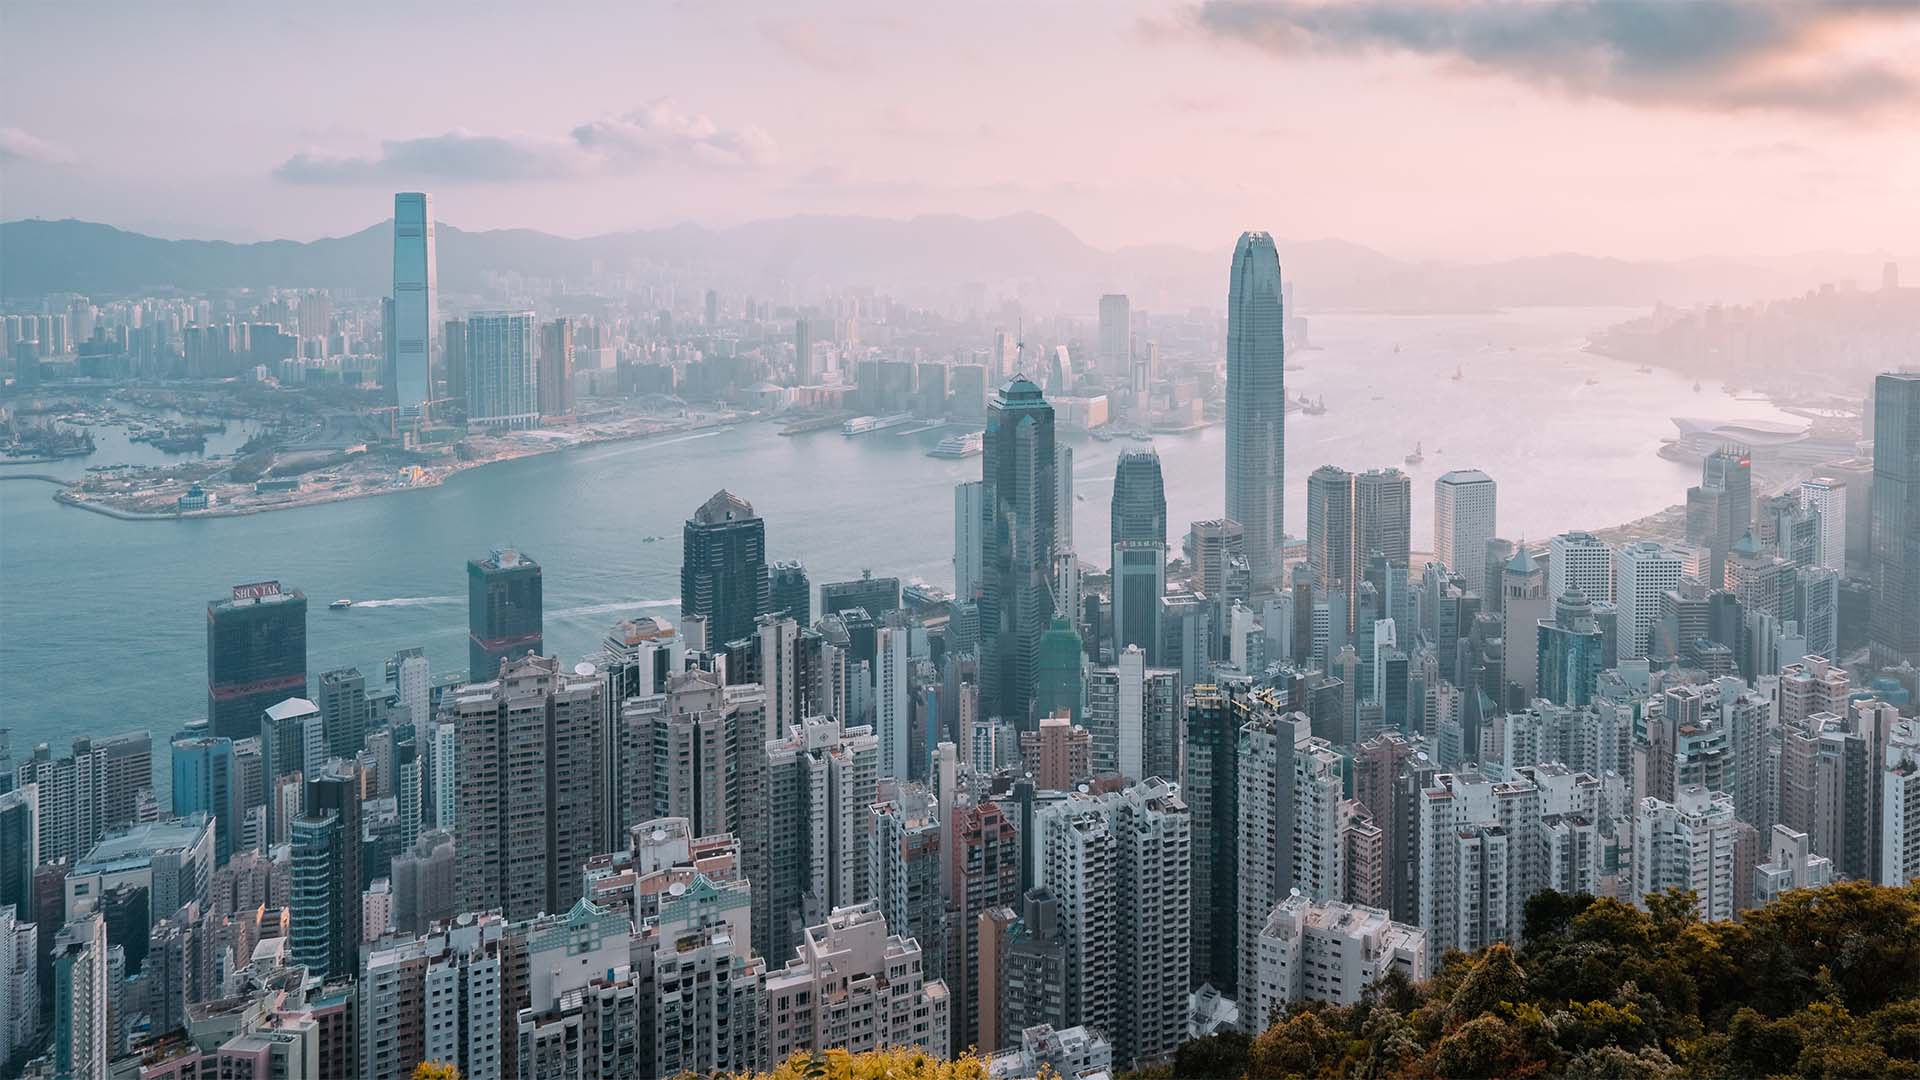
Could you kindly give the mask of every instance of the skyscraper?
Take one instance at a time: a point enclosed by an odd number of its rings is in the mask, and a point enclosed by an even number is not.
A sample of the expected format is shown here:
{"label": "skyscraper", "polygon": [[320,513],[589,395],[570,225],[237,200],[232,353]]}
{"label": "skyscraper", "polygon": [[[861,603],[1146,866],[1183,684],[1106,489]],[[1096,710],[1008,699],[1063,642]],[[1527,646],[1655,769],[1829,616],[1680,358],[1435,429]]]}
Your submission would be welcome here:
{"label": "skyscraper", "polygon": [[810,580],[804,566],[797,561],[774,562],[769,569],[770,581],[769,601],[771,613],[789,618],[801,626],[809,626],[812,621],[812,604]]}
{"label": "skyscraper", "polygon": [[497,677],[501,660],[543,651],[542,571],[540,565],[510,547],[494,549],[486,559],[468,561],[470,679],[478,683]]}
{"label": "skyscraper", "polygon": [[1124,294],[1106,294],[1099,300],[1099,349],[1098,360],[1100,371],[1110,376],[1127,376],[1131,367],[1131,319],[1129,298]]}
{"label": "skyscraper", "polygon": [[1453,470],[1436,479],[1434,511],[1434,553],[1439,562],[1456,576],[1464,578],[1470,590],[1484,594],[1487,577],[1486,554],[1487,541],[1495,536],[1497,514],[1496,485],[1487,474],[1478,470]]}
{"label": "skyscraper", "polygon": [[1619,618],[1618,659],[1638,659],[1649,655],[1654,625],[1660,616],[1662,596],[1678,585],[1685,572],[1683,558],[1654,541],[1640,541],[1622,547],[1615,552],[1615,579]]}
{"label": "skyscraper", "polygon": [[443,367],[446,386],[445,396],[459,403],[464,410],[468,401],[467,392],[470,364],[467,346],[466,321],[458,319],[451,319],[444,322],[442,345]]}
{"label": "skyscraper", "polygon": [[173,815],[185,818],[196,813],[205,813],[215,821],[216,861],[224,865],[235,849],[238,830],[246,805],[238,781],[231,739],[208,735],[206,722],[194,721],[171,741],[170,769]]}
{"label": "skyscraper", "polygon": [[1284,320],[1280,266],[1271,236],[1264,232],[1246,232],[1240,237],[1232,261],[1228,306],[1226,417],[1226,517],[1243,526],[1252,588],[1257,591],[1278,585],[1282,563],[1285,399],[1284,384]]}
{"label": "skyscraper", "polygon": [[1117,652],[1134,645],[1144,650],[1149,663],[1157,663],[1161,647],[1161,597],[1164,593],[1167,534],[1166,500],[1159,456],[1152,450],[1123,451],[1116,465],[1111,513],[1112,575],[1114,647]]}
{"label": "skyscraper", "polygon": [[989,408],[983,460],[983,588],[980,602],[982,706],[985,716],[1002,718],[1029,729],[1040,640],[1055,613],[1051,582],[1054,564],[1057,485],[1053,411],[1037,385],[1020,375],[1004,385]]}
{"label": "skyscraper", "polygon": [[537,385],[538,411],[542,417],[563,416],[573,412],[574,335],[571,319],[561,317],[542,325]]}
{"label": "skyscraper", "polygon": [[954,488],[954,549],[955,600],[969,602],[975,599],[982,584],[983,529],[986,519],[983,503],[984,483],[978,480],[959,483]]}
{"label": "skyscraper", "polygon": [[[707,640],[712,648],[751,635],[757,617],[769,610],[771,586],[765,554],[765,524],[745,499],[725,489],[716,492],[685,522],[681,594],[682,616],[701,616],[707,620]],[[823,609],[828,606],[823,593]]]}
{"label": "skyscraper", "polygon": [[1359,562],[1357,558],[1353,474],[1332,465],[1323,465],[1308,477],[1307,502],[1307,558],[1316,591],[1330,597],[1337,593],[1342,602],[1342,632],[1353,630],[1353,601],[1359,576]]}
{"label": "skyscraper", "polygon": [[473,313],[467,321],[466,348],[468,358],[467,407],[468,423],[489,427],[513,429],[534,427],[538,422],[539,402],[534,340],[534,314],[530,311],[494,311]]}
{"label": "skyscraper", "polygon": [[1396,468],[1367,471],[1353,475],[1354,499],[1354,522],[1356,565],[1364,568],[1373,554],[1384,555],[1391,566],[1406,570],[1410,564],[1411,478]]}
{"label": "skyscraper", "polygon": [[343,976],[357,971],[362,929],[361,775],[358,765],[338,759],[312,771],[306,780],[302,813],[292,820],[292,877],[290,959],[318,977]]}
{"label": "skyscraper", "polygon": [[432,395],[431,366],[431,335],[437,319],[437,276],[432,195],[423,193],[400,193],[395,195],[393,271],[394,338],[389,344],[394,373],[393,398],[404,416],[422,416]]}
{"label": "skyscraper", "polygon": [[1570,590],[1578,590],[1587,601],[1610,602],[1614,599],[1613,551],[1611,546],[1591,533],[1575,531],[1554,536],[1549,544],[1548,589],[1550,597],[1558,598]]}
{"label": "skyscraper", "polygon": [[214,735],[238,739],[256,734],[260,715],[268,706],[290,697],[304,697],[307,691],[306,596],[298,589],[284,589],[277,580],[233,586],[230,597],[209,602],[207,612],[208,715]]}
{"label": "skyscraper", "polygon": [[1830,476],[1818,476],[1802,481],[1799,492],[1802,505],[1818,514],[1818,539],[1816,557],[1817,565],[1845,573],[1846,563],[1848,505],[1848,490],[1845,480]]}
{"label": "skyscraper", "polygon": [[1891,373],[1878,376],[1874,404],[1874,460],[1870,552],[1873,605],[1869,633],[1872,663],[1877,667],[1892,667],[1903,661],[1920,664],[1920,373]]}

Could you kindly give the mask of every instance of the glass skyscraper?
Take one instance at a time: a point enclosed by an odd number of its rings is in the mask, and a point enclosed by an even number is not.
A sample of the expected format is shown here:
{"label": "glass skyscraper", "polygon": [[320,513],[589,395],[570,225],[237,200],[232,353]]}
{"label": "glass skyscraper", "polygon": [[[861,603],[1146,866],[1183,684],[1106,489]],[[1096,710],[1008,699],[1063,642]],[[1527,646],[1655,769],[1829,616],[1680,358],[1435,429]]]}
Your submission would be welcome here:
{"label": "glass skyscraper", "polygon": [[[685,523],[681,593],[682,614],[703,616],[707,621],[707,641],[712,649],[751,635],[758,616],[771,610],[771,582],[765,554],[765,524],[747,500],[723,489],[706,501]],[[823,590],[823,610],[828,607]]]}
{"label": "glass skyscraper", "polygon": [[1276,585],[1282,565],[1285,395],[1284,384],[1284,319],[1281,271],[1273,241],[1266,232],[1245,232],[1239,239],[1232,262],[1228,306],[1226,418],[1226,516],[1243,527],[1252,588],[1257,591]]}
{"label": "glass skyscraper", "polygon": [[1009,720],[1025,730],[1031,727],[1040,640],[1054,617],[1053,575],[1057,492],[1054,413],[1038,386],[1024,376],[1016,376],[1001,388],[988,410],[983,460],[983,585],[979,608],[981,643],[981,706],[986,717]]}
{"label": "glass skyscraper", "polygon": [[234,586],[229,597],[207,604],[208,717],[212,734],[238,740],[257,734],[260,715],[267,707],[289,698],[305,698],[307,691],[307,653],[306,596],[298,589],[283,589],[278,580]]}
{"label": "glass skyscraper", "polygon": [[1111,510],[1112,579],[1115,655],[1136,644],[1145,652],[1148,664],[1158,665],[1161,651],[1161,597],[1164,593],[1167,537],[1167,510],[1159,456],[1153,450],[1128,450],[1117,461]]}
{"label": "glass skyscraper", "polygon": [[1871,662],[1877,667],[1897,666],[1902,661],[1920,663],[1920,373],[1888,373],[1877,379],[1873,411],[1874,467],[1871,498],[1870,552],[1873,600],[1870,627]]}
{"label": "glass skyscraper", "polygon": [[386,344],[392,368],[394,402],[405,416],[422,416],[432,395],[431,360],[431,334],[436,323],[437,278],[432,195],[418,192],[395,194],[392,339]]}
{"label": "glass skyscraper", "polygon": [[470,424],[510,428],[534,427],[538,421],[538,392],[534,346],[534,314],[530,311],[477,312],[469,317],[466,330],[468,418]]}
{"label": "glass skyscraper", "polygon": [[532,653],[544,654],[542,576],[540,565],[512,549],[495,549],[487,559],[468,562],[470,678],[477,683],[497,679],[501,660]]}

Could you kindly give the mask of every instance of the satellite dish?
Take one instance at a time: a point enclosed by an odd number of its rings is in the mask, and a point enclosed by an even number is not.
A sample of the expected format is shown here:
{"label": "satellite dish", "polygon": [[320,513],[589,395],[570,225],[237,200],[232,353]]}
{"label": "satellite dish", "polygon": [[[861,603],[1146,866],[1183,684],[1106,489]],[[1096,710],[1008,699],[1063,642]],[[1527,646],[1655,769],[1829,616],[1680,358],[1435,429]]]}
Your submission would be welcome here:
{"label": "satellite dish", "polygon": [[583,661],[575,665],[574,670],[575,674],[581,676],[592,676],[595,672],[595,665],[590,662]]}
{"label": "satellite dish", "polygon": [[681,882],[674,882],[669,887],[668,891],[671,896],[678,897],[684,895],[687,890],[687,886]]}
{"label": "satellite dish", "polygon": [[651,832],[650,837],[651,841],[658,843],[667,840],[667,834],[664,829],[656,829]]}

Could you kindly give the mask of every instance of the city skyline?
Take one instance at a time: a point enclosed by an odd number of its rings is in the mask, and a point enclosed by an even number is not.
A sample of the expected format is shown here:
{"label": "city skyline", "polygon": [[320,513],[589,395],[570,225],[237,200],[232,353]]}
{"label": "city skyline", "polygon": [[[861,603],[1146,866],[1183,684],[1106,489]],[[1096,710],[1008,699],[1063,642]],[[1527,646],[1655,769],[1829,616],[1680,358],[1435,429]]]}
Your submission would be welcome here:
{"label": "city skyline", "polygon": [[[1504,257],[1572,250],[1623,257],[1781,254],[1831,248],[1879,250],[1911,209],[1901,194],[1920,157],[1905,133],[1917,107],[1911,58],[1920,18],[1902,5],[1709,5],[1692,21],[1640,4],[1613,26],[1570,0],[1531,6],[1567,14],[1530,21],[1493,2],[1438,5],[1423,17],[1459,23],[1421,37],[1418,12],[1399,37],[1359,16],[1397,6],[1369,0],[1349,19],[1314,17],[1312,4],[1213,2],[933,13],[848,4],[803,17],[685,9],[640,16],[591,4],[543,13],[543,49],[519,49],[507,10],[442,22],[431,9],[361,10],[355,19],[238,8],[195,28],[134,6],[110,21],[89,21],[93,8],[30,6],[9,12],[9,29],[28,38],[93,41],[122,55],[140,96],[30,54],[0,75],[0,151],[9,167],[9,214],[105,220],[162,235],[249,238],[342,234],[366,224],[360,201],[372,190],[437,190],[445,217],[467,228],[533,227],[572,236],[691,221],[723,225],[796,213],[1049,213],[1103,248],[1167,242],[1205,249],[1252,219],[1295,241],[1333,235],[1410,257]],[[280,61],[311,70],[356,54],[363,79],[314,108],[301,88],[264,82],[247,96],[223,96],[219,60],[236,64],[234,44],[263,34],[280,42]],[[493,76],[438,99],[395,95],[405,44],[426,33],[459,45]],[[1004,66],[1047,67],[1061,75],[1041,98],[977,77]],[[157,138],[174,102],[227,112],[220,128]],[[758,81],[703,78],[721,51],[805,93],[772,93]],[[873,91],[915,71],[913,94],[884,105]],[[1414,161],[1440,162],[1415,190],[1392,180]],[[1677,171],[1696,179],[1683,190],[1655,178]],[[1144,68],[1158,77],[1135,84],[1115,74]],[[1090,156],[1110,163],[1095,176],[1075,165]],[[1717,42],[1713,19],[1740,33]],[[1130,164],[1170,161],[1171,173]],[[1232,178],[1210,166],[1231,156]]]}

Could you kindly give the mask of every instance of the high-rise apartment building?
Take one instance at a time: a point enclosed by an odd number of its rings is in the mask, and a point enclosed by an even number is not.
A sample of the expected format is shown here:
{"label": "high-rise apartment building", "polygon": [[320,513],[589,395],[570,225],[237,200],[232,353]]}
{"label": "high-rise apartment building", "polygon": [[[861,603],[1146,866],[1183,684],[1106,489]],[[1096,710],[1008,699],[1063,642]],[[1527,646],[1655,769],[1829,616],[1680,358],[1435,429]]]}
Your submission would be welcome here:
{"label": "high-rise apartment building", "polygon": [[535,427],[539,421],[538,366],[535,350],[535,314],[530,311],[488,311],[471,313],[466,324],[466,349],[468,358],[467,415],[469,425],[503,429],[521,429]]}
{"label": "high-rise apartment building", "polygon": [[1256,943],[1258,986],[1245,1004],[1257,1027],[1265,1024],[1267,1017],[1295,1002],[1323,1001],[1337,1006],[1356,1005],[1371,986],[1391,972],[1398,972],[1414,982],[1424,982],[1428,973],[1428,946],[1424,929],[1392,921],[1386,910],[1336,901],[1314,901],[1297,894],[1282,899],[1265,921]]}
{"label": "high-rise apartment building", "polygon": [[573,412],[574,335],[571,319],[562,317],[542,325],[538,363],[537,390],[538,413],[543,417],[565,416]]}
{"label": "high-rise apartment building", "polygon": [[151,784],[151,739],[146,732],[137,732],[103,739],[75,738],[69,755],[55,758],[45,745],[36,747],[32,757],[18,765],[14,777],[18,788],[34,785],[40,865],[80,858],[109,830],[138,820],[137,793]]}
{"label": "high-rise apartment building", "polygon": [[1226,414],[1226,516],[1244,529],[1251,590],[1262,591],[1278,586],[1282,567],[1285,406],[1285,322],[1280,265],[1272,239],[1266,232],[1246,232],[1239,238],[1231,265],[1228,304]]}
{"label": "high-rise apartment building", "polygon": [[879,747],[870,727],[844,727],[831,718],[813,717],[793,726],[783,738],[764,742],[765,842],[744,854],[746,874],[753,883],[755,948],[763,955],[789,955],[798,946],[802,932],[836,908],[862,902],[872,897],[868,846],[869,808],[877,799]]}
{"label": "high-rise apartment building", "polygon": [[1154,663],[1161,650],[1161,598],[1164,593],[1167,538],[1166,502],[1160,460],[1152,450],[1124,450],[1116,464],[1110,526],[1114,641],[1115,652],[1138,645]]}
{"label": "high-rise apartment building", "polygon": [[441,708],[456,728],[458,791],[457,843],[462,911],[503,910],[510,919],[566,910],[580,894],[580,866],[605,848],[606,838],[596,801],[603,789],[603,684],[596,677],[564,671],[558,659],[535,655],[505,662],[494,681],[471,684],[450,692]]}
{"label": "high-rise apartment building", "polygon": [[229,597],[209,602],[207,612],[208,717],[214,735],[238,739],[253,735],[262,711],[279,700],[307,695],[307,655],[306,596],[300,589],[286,589],[276,580],[234,586]]}
{"label": "high-rise apartment building", "polygon": [[929,980],[944,978],[947,931],[943,876],[951,871],[944,848],[945,830],[939,815],[939,802],[924,785],[903,783],[892,797],[871,804],[867,829],[870,888],[879,913],[885,917],[885,923],[901,935],[919,942],[924,970]]}
{"label": "high-rise apartment building", "polygon": [[1054,439],[1054,412],[1035,383],[1020,375],[1003,386],[989,407],[983,462],[983,586],[979,603],[981,646],[981,707],[986,717],[1008,720],[1024,730],[1031,727],[1040,642],[1056,611],[1052,585],[1056,547],[1057,454]]}
{"label": "high-rise apartment building", "polygon": [[949,1054],[951,1002],[945,982],[923,970],[923,942],[894,928],[873,903],[834,909],[824,923],[807,928],[796,953],[783,969],[769,973],[765,979],[767,1062],[781,1062],[796,1052],[821,1052],[836,1049],[858,1054],[884,1048],[916,1047],[940,1058]]}
{"label": "high-rise apartment building", "polygon": [[969,1047],[986,1045],[981,1025],[992,1027],[982,1010],[982,998],[992,1000],[1001,973],[982,960],[982,921],[989,912],[1012,904],[1018,900],[1020,873],[1020,842],[1014,822],[999,803],[966,801],[954,804],[946,832],[949,935],[958,943],[949,949],[946,980],[955,1002],[953,1009],[953,1053],[958,1053]]}
{"label": "high-rise apartment building", "polygon": [[432,334],[437,322],[437,263],[432,195],[425,193],[397,193],[394,206],[393,291],[393,339],[387,345],[393,377],[388,387],[403,416],[423,416],[432,397],[431,360]]}
{"label": "high-rise apartment building", "polygon": [[[745,499],[723,488],[707,500],[685,523],[681,591],[682,615],[705,618],[710,648],[716,648],[752,634],[756,619],[770,609],[771,586],[766,556],[764,522]],[[823,592],[823,611],[828,610]]]}
{"label": "high-rise apartment building", "polygon": [[1135,645],[1121,649],[1114,666],[1094,669],[1087,676],[1085,726],[1091,737],[1092,767],[1098,771],[1113,771],[1133,782],[1156,776],[1170,781],[1180,777],[1180,741],[1184,707],[1178,669],[1148,667],[1144,651]]}
{"label": "high-rise apartment building", "polygon": [[57,932],[50,949],[53,974],[51,1009],[53,1074],[66,1080],[106,1080],[109,1074],[109,1059],[116,1042],[110,1024],[112,1004],[118,995],[110,981],[107,932],[105,918],[93,912],[68,923]]}
{"label": "high-rise apartment building", "polygon": [[1675,887],[1694,892],[1700,918],[1713,921],[1732,919],[1736,911],[1733,899],[1735,875],[1744,868],[1736,868],[1734,854],[1736,821],[1732,796],[1689,784],[1677,790],[1675,803],[1651,797],[1640,799],[1635,811],[1633,857],[1635,903],[1645,904],[1645,895]]}
{"label": "high-rise apartment building", "polygon": [[1848,505],[1848,488],[1845,480],[1831,476],[1816,476],[1803,481],[1798,492],[1802,505],[1816,514],[1818,537],[1816,559],[1818,565],[1844,573],[1846,568]]}
{"label": "high-rise apartment building", "polygon": [[1497,534],[1497,492],[1495,482],[1481,470],[1453,470],[1436,479],[1434,498],[1434,554],[1436,559],[1456,576],[1465,579],[1468,589],[1484,594],[1487,573],[1486,556],[1487,542]]}
{"label": "high-rise apartment building", "polygon": [[954,491],[954,543],[953,560],[956,600],[966,602],[976,599],[983,584],[984,528],[987,522],[983,503],[984,483],[976,480],[956,484]]}
{"label": "high-rise apartment building", "polygon": [[512,548],[496,548],[484,559],[467,562],[468,587],[470,681],[483,682],[497,678],[502,661],[544,652],[543,586],[541,565]]}

